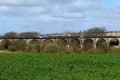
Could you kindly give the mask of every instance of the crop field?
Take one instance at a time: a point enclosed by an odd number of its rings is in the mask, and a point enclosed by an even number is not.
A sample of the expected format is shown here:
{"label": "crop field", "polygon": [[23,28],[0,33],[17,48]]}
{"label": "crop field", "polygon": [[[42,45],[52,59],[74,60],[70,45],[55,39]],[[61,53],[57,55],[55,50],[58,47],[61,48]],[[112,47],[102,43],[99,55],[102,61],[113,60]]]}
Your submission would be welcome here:
{"label": "crop field", "polygon": [[1,53],[0,56],[0,80],[120,80],[120,54],[6,54]]}

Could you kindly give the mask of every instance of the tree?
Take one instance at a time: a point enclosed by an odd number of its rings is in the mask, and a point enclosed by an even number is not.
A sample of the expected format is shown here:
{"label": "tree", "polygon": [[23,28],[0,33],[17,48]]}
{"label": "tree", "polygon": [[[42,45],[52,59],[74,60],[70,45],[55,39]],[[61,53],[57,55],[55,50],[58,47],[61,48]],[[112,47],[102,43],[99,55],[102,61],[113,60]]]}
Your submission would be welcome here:
{"label": "tree", "polygon": [[60,49],[58,45],[54,44],[50,44],[46,46],[44,50],[45,50],[46,53],[56,53],[60,51]]}
{"label": "tree", "polygon": [[27,46],[27,43],[25,41],[21,40],[15,40],[11,42],[11,46],[14,46],[15,47],[17,51],[25,51]]}
{"label": "tree", "polygon": [[20,33],[19,36],[21,38],[33,38],[39,36],[40,34],[36,32],[22,32],[24,33]]}
{"label": "tree", "polygon": [[106,43],[102,42],[98,48],[102,49],[104,52],[104,53],[108,53],[106,52],[110,51],[109,45]]}
{"label": "tree", "polygon": [[31,40],[33,41],[30,41],[29,45],[28,43],[27,51],[35,53],[40,53],[41,51],[41,46],[39,42],[40,41],[35,40]]}
{"label": "tree", "polygon": [[1,50],[8,49],[8,48],[11,44],[12,43],[8,40],[3,40],[0,45],[0,48]]}
{"label": "tree", "polygon": [[87,36],[103,36],[105,34],[103,33],[107,31],[104,27],[98,28],[100,27],[95,27],[90,29],[89,29],[86,31],[84,31],[86,37]]}
{"label": "tree", "polygon": [[16,32],[8,32],[7,34],[6,32],[4,36],[3,34],[3,37],[8,38],[13,38],[18,36]]}

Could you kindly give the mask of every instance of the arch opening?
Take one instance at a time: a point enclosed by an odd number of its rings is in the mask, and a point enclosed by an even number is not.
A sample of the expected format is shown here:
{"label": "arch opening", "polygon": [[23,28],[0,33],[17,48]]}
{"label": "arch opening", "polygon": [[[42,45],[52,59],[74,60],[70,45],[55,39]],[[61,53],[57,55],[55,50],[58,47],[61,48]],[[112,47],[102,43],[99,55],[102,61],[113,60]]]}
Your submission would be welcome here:
{"label": "arch opening", "polygon": [[0,43],[4,45],[3,46],[2,45],[3,49],[8,49],[11,44],[10,40],[4,40]]}
{"label": "arch opening", "polygon": [[66,47],[67,43],[67,41],[63,39],[59,39],[58,41],[57,39],[57,45]]}
{"label": "arch opening", "polygon": [[111,39],[109,43],[110,47],[118,46],[119,45],[119,41],[116,39]]}
{"label": "arch opening", "polygon": [[39,43],[39,41],[34,39],[35,40],[31,40],[30,43],[31,44]]}
{"label": "arch opening", "polygon": [[88,50],[93,48],[94,47],[93,42],[93,40],[89,39],[85,39],[83,43],[83,50]]}
{"label": "arch opening", "polygon": [[47,46],[46,45],[54,43],[52,40],[48,39],[46,40],[44,40],[42,44],[43,47]]}
{"label": "arch opening", "polygon": [[26,40],[20,39],[16,40],[15,40],[11,42],[12,46],[16,47],[16,50],[21,50],[22,51],[26,50],[27,46],[27,44]]}
{"label": "arch opening", "polygon": [[96,44],[97,48],[102,47],[103,44],[107,44],[106,41],[107,40],[102,39],[98,39]]}
{"label": "arch opening", "polygon": [[70,42],[70,46],[74,48],[75,49],[80,47],[80,41],[77,39],[72,39]]}

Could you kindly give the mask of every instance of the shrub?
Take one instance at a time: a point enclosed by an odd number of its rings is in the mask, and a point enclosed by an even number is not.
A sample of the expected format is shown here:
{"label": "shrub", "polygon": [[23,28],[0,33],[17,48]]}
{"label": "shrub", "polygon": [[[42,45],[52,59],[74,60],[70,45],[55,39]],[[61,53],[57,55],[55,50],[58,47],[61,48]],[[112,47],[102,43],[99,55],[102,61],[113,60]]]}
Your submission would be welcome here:
{"label": "shrub", "polygon": [[60,47],[59,49],[58,45],[54,44],[50,44],[46,45],[46,47],[44,49],[46,53],[58,53],[60,51]]}
{"label": "shrub", "polygon": [[57,45],[66,47],[66,41],[61,39],[59,39],[56,43]]}
{"label": "shrub", "polygon": [[105,53],[106,53],[111,50],[110,49],[110,48],[108,44],[103,42],[103,43],[100,44],[98,48],[102,49],[104,52]]}
{"label": "shrub", "polygon": [[25,51],[27,47],[27,43],[25,41],[21,40],[14,40],[16,41],[12,41],[11,44],[13,46],[15,46],[18,51]]}
{"label": "shrub", "polygon": [[30,44],[28,44],[27,48],[27,52],[31,52],[32,48],[32,45]]}
{"label": "shrub", "polygon": [[39,53],[41,52],[41,48],[40,44],[35,43],[33,44],[29,44],[27,50],[28,52],[32,52]]}
{"label": "shrub", "polygon": [[59,46],[59,52],[61,53],[65,53],[66,51],[66,47],[64,46]]}
{"label": "shrub", "polygon": [[0,45],[0,48],[1,50],[8,49],[8,48],[11,44],[12,43],[8,40],[3,40]]}
{"label": "shrub", "polygon": [[74,53],[83,53],[83,52],[82,48],[78,48],[74,50]]}
{"label": "shrub", "polygon": [[49,44],[53,44],[53,41],[49,40],[44,40],[42,43],[42,47],[43,49]]}
{"label": "shrub", "polygon": [[104,53],[104,51],[102,49],[98,48],[94,49],[91,49],[86,52],[86,53],[91,54],[97,54]]}
{"label": "shrub", "polygon": [[0,45],[0,50],[4,50],[5,48],[5,44],[1,42]]}
{"label": "shrub", "polygon": [[120,53],[120,48],[111,47],[110,50],[109,54],[110,53]]}
{"label": "shrub", "polygon": [[73,48],[71,47],[67,47],[65,53],[69,54],[74,52]]}
{"label": "shrub", "polygon": [[9,46],[8,49],[10,51],[14,51],[12,52],[16,51],[16,47],[14,46]]}

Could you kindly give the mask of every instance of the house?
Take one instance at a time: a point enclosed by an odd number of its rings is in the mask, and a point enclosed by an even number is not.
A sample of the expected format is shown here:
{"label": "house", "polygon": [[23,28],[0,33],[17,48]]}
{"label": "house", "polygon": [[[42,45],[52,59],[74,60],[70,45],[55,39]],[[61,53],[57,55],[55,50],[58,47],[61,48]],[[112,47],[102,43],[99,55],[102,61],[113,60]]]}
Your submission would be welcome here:
{"label": "house", "polygon": [[120,31],[112,31],[104,33],[104,36],[120,36]]}

